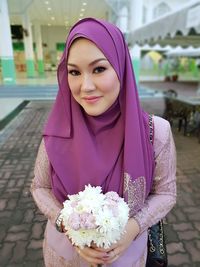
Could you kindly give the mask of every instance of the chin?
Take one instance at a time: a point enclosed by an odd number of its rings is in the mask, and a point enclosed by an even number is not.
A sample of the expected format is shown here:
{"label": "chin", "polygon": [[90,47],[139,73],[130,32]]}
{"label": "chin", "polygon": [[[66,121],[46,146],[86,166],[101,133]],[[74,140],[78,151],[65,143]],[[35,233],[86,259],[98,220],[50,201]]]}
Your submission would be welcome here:
{"label": "chin", "polygon": [[84,111],[88,114],[86,115],[93,116],[98,116],[102,114],[101,112],[97,113],[99,112],[90,112]]}
{"label": "chin", "polygon": [[84,109],[84,111],[85,111],[87,115],[92,116],[98,116],[104,113],[106,111],[102,110],[101,111],[99,110],[92,110]]}

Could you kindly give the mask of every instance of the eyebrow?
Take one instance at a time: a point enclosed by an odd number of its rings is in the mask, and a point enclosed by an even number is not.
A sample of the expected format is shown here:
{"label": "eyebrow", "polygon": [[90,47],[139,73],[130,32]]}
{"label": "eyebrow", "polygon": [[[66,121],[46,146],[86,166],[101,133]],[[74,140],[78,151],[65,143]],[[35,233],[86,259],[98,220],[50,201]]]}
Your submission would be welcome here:
{"label": "eyebrow", "polygon": [[[94,65],[100,61],[109,61],[105,58],[101,58],[97,59],[93,61],[90,63],[89,64],[90,66]],[[67,63],[68,66],[77,67],[79,67],[75,64],[71,63]]]}

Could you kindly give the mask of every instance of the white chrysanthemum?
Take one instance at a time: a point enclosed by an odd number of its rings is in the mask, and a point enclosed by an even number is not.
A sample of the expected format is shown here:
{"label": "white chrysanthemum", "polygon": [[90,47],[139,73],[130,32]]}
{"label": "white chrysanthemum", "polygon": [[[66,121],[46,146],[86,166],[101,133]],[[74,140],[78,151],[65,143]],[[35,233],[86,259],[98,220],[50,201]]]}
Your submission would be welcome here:
{"label": "white chrysanthemum", "polygon": [[96,213],[96,223],[99,227],[99,231],[102,233],[106,233],[113,230],[119,230],[119,226],[116,219],[113,215],[113,214],[108,208],[104,207],[101,211],[100,209],[97,215]]}
{"label": "white chrysanthemum", "polygon": [[72,202],[76,202],[80,200],[79,195],[78,194],[74,194],[72,195],[68,195],[69,200]]}
{"label": "white chrysanthemum", "polygon": [[83,206],[88,210],[84,210],[88,212],[92,211],[95,212],[95,210],[99,210],[99,209],[104,203],[105,197],[106,196],[101,193],[101,186],[93,187],[90,185],[86,186],[85,185],[85,190],[80,192],[79,191],[80,202],[82,206]]}
{"label": "white chrysanthemum", "polygon": [[120,223],[124,228],[126,224],[129,217],[129,208],[126,202],[122,201],[120,201],[118,207],[119,212],[118,219]]}
{"label": "white chrysanthemum", "polygon": [[73,207],[71,206],[71,202],[68,200],[64,202],[63,205],[64,207],[61,211],[62,215],[65,216],[65,217],[70,215],[73,211]]}
{"label": "white chrysanthemum", "polygon": [[83,205],[81,201],[76,205],[78,206],[74,207],[74,211],[80,214],[88,211],[88,210],[87,206]]}
{"label": "white chrysanthemum", "polygon": [[95,242],[97,246],[98,247],[102,247],[106,249],[110,247],[111,245],[115,243],[119,240],[121,236],[121,232],[116,230],[112,230],[114,231],[109,231],[105,234],[106,233],[101,233],[99,232],[97,237],[95,241]]}
{"label": "white chrysanthemum", "polygon": [[74,244],[82,248],[85,246],[90,246],[93,240],[95,240],[97,236],[96,235],[96,231],[95,229],[87,230],[81,229],[77,231],[72,229],[69,229],[67,232],[68,237],[71,239],[72,244]]}
{"label": "white chrysanthemum", "polygon": [[102,191],[100,186],[94,187],[93,187],[89,184],[90,185],[86,185],[84,191],[80,191],[79,194],[80,200],[90,198],[92,196],[97,196],[102,194],[101,191]]}
{"label": "white chrysanthemum", "polygon": [[103,235],[98,235],[98,238],[96,238],[95,243],[97,247],[101,247],[106,249],[110,247],[113,243],[113,240],[108,239],[107,236]]}

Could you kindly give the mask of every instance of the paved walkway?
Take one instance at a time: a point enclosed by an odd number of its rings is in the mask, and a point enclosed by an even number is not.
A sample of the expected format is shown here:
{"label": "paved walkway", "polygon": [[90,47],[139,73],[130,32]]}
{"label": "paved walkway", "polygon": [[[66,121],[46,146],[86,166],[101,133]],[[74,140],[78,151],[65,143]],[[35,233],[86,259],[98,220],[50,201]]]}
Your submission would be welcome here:
{"label": "paved walkway", "polygon": [[36,208],[29,191],[30,186],[33,175],[33,169],[36,153],[40,142],[42,125],[43,125],[52,102],[38,101],[29,104],[4,130],[0,135],[0,185],[0,266],[11,267],[43,267],[42,252],[42,241],[45,224],[45,219]]}
{"label": "paved walkway", "polygon": [[[33,168],[36,154],[41,137],[41,131],[52,103],[52,101],[31,101],[21,112],[4,130],[0,132],[0,237],[0,266],[5,267],[43,267],[42,250],[42,243],[45,220],[36,207],[30,194],[29,189],[33,175]],[[167,218],[166,230],[169,256],[169,267],[200,267],[200,214],[199,210],[200,202],[200,145],[195,137],[185,137],[174,129],[174,133],[177,150],[178,160],[177,182],[178,186],[178,199],[176,207],[171,211]],[[158,98],[157,105],[153,104],[149,104],[147,100],[143,103],[149,110],[160,105]]]}

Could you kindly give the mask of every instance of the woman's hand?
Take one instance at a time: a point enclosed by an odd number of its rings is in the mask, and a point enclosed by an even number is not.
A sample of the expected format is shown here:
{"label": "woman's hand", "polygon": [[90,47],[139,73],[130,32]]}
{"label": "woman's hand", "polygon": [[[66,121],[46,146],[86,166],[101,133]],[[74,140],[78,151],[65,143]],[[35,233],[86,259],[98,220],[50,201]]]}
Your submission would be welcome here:
{"label": "woman's hand", "polygon": [[130,245],[131,243],[136,237],[139,233],[139,226],[137,222],[132,217],[128,222],[125,229],[125,233],[123,234],[121,238],[117,243],[112,245],[109,249],[95,248],[96,251],[107,253],[107,257],[104,257],[104,263],[108,263],[109,264],[117,260],[124,252]]}
{"label": "woman's hand", "polygon": [[[82,249],[76,246],[73,246],[76,250],[79,255],[93,267],[97,267],[98,264],[104,264],[105,262],[105,258],[108,256],[106,251],[102,250],[103,251],[97,250],[96,251],[96,247],[90,246],[92,247],[87,247],[87,246]],[[66,236],[71,243],[71,241],[69,237],[68,238],[67,232],[63,225],[63,232],[65,232]]]}
{"label": "woman's hand", "polygon": [[105,260],[108,256],[107,252],[102,250],[102,251],[96,249],[91,247],[85,247],[82,249],[78,248],[80,247],[75,247],[76,250],[79,255],[86,261],[92,265],[90,266],[97,266],[97,264],[105,264]]}

